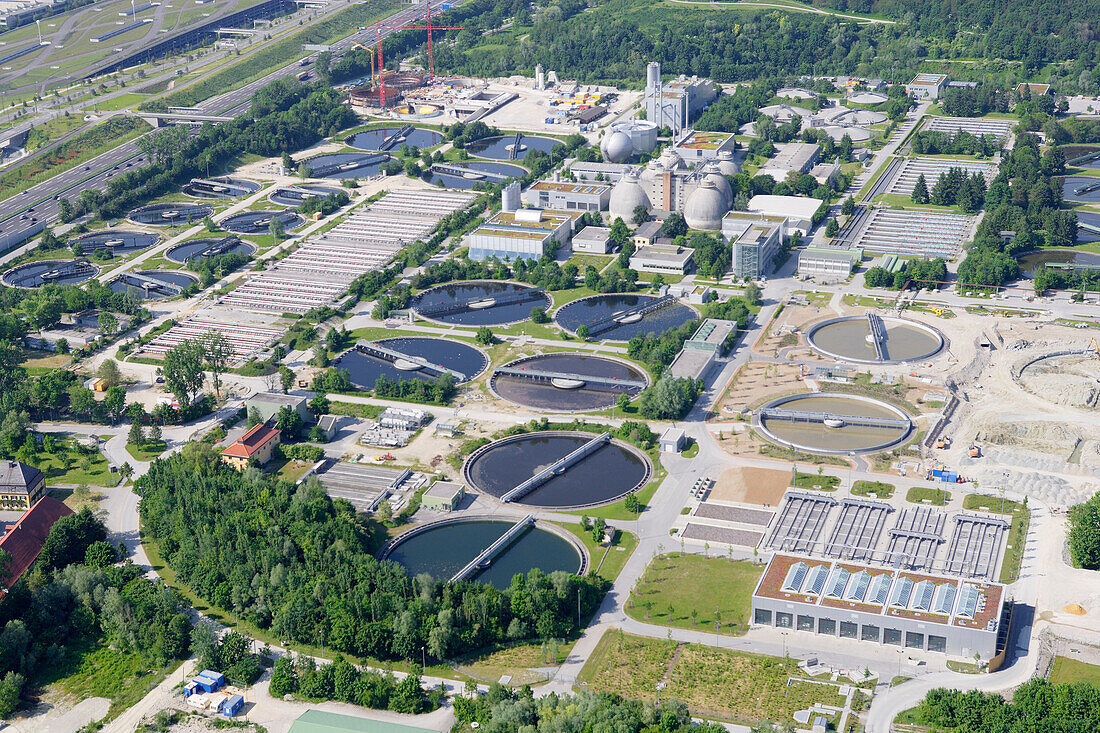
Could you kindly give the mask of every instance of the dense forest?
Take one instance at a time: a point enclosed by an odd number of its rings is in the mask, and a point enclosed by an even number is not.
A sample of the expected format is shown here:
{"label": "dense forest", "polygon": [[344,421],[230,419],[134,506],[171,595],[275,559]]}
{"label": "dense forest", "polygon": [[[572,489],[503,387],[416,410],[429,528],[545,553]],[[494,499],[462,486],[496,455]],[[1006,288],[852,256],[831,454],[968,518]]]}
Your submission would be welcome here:
{"label": "dense forest", "polygon": [[313,644],[323,638],[327,648],[352,655],[382,659],[419,659],[422,646],[432,658],[443,658],[502,641],[567,636],[594,610],[603,594],[603,581],[597,577],[580,578],[563,573],[517,575],[505,591],[473,581],[451,584],[422,575],[413,578],[397,563],[376,560],[371,552],[372,528],[343,500],[332,501],[314,478],[297,486],[250,468],[241,473],[225,465],[207,444],[190,442],[179,454],[157,461],[137,483],[144,529],[182,581],[202,598],[288,641]]}
{"label": "dense forest", "polygon": [[1100,688],[1086,683],[1052,684],[1040,679],[1030,681],[1015,690],[1010,702],[1000,695],[973,691],[966,692],[942,689],[931,690],[915,711],[915,722],[929,726],[936,730],[955,731],[959,733],[1030,733],[1042,731],[1100,731]]}
{"label": "dense forest", "polygon": [[1074,566],[1094,570],[1100,569],[1100,494],[1096,494],[1088,500],[1071,508],[1068,523],[1068,547]]}

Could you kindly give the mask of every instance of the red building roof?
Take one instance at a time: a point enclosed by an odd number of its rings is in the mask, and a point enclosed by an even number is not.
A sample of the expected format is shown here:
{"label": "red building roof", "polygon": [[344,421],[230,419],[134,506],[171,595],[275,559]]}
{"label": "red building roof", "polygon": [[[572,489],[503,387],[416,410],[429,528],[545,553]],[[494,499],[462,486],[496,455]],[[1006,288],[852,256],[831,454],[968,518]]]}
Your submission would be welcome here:
{"label": "red building roof", "polygon": [[0,581],[5,589],[11,587],[33,564],[41,552],[51,527],[61,517],[73,514],[73,510],[57,500],[47,496],[40,499],[28,510],[22,516],[16,524],[0,541],[0,549],[7,551],[13,558],[6,575]]}
{"label": "red building roof", "polygon": [[236,441],[222,451],[222,455],[246,459],[250,459],[257,453],[269,442],[278,437],[279,432],[276,428],[270,427],[263,423],[259,423],[249,430]]}

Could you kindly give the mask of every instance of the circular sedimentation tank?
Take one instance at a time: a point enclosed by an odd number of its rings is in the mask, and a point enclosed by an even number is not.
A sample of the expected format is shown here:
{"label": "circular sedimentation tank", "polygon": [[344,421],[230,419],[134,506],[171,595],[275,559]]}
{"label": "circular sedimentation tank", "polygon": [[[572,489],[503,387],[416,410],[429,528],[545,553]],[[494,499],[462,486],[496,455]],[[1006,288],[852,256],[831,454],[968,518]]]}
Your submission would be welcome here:
{"label": "circular sedimentation tank", "polygon": [[1070,176],[1063,179],[1063,200],[1078,203],[1100,203],[1100,177]]}
{"label": "circular sedimentation tank", "polygon": [[253,254],[257,248],[234,237],[229,241],[223,241],[228,238],[202,238],[183,242],[168,249],[165,254],[167,259],[181,264],[196,258],[204,258],[227,254]]}
{"label": "circular sedimentation tank", "polygon": [[[136,291],[142,299],[154,300],[177,295],[180,290],[184,290],[198,282],[198,278],[179,271],[165,270],[146,270],[135,272],[142,280],[128,278],[126,274],[121,275],[110,283],[110,287],[114,293],[132,292]],[[163,286],[155,285],[160,282]]]}
{"label": "circular sedimentation tank", "polygon": [[919,322],[891,317],[881,317],[886,335],[882,359],[878,354],[871,336],[871,328],[866,316],[848,316],[829,319],[812,326],[807,333],[807,343],[817,352],[825,356],[842,361],[862,363],[897,363],[913,361],[932,357],[941,351],[945,344],[944,337],[937,329]]}
{"label": "circular sedimentation tank", "polygon": [[677,301],[658,310],[643,314],[636,313],[636,309],[657,300],[657,296],[634,294],[607,294],[586,297],[561,306],[553,318],[561,327],[574,334],[581,325],[589,326],[592,339],[603,340],[627,341],[636,336],[650,333],[659,334],[678,327],[699,316],[694,309]]}
{"label": "circular sedimentation tank", "polygon": [[147,248],[156,244],[160,241],[160,234],[135,231],[119,230],[106,230],[85,234],[72,238],[68,242],[71,248],[79,245],[84,253],[104,249],[112,251],[133,251]]}
{"label": "circular sedimentation tank", "polygon": [[219,227],[231,232],[247,234],[263,234],[269,232],[272,220],[278,218],[281,222],[285,231],[294,228],[304,223],[301,218],[295,211],[279,211],[262,210],[258,211],[250,211],[234,214],[218,222]]}
{"label": "circular sedimentation tank", "polygon": [[3,284],[13,287],[35,288],[51,282],[61,285],[72,285],[87,281],[99,273],[99,268],[83,258],[72,260],[46,260],[17,266],[5,272],[2,278]]}
{"label": "circular sedimentation tank", "polygon": [[333,194],[339,193],[340,189],[333,187],[311,185],[307,184],[275,188],[268,198],[272,203],[283,206],[299,206],[308,198],[314,197],[323,198]]}
{"label": "circular sedimentation tank", "polygon": [[486,354],[471,345],[448,339],[429,337],[398,337],[369,342],[409,358],[392,358],[372,353],[358,345],[337,358],[333,363],[335,367],[348,370],[351,381],[356,387],[366,390],[373,389],[378,378],[383,376],[396,381],[418,380],[431,382],[450,369],[462,376],[454,376],[457,382],[462,383],[474,378],[488,366],[489,360]]}
{"label": "circular sedimentation tank", "polygon": [[139,224],[164,226],[201,221],[214,213],[212,207],[203,204],[185,203],[155,203],[132,210],[128,216],[129,220]]}
{"label": "circular sedimentation tank", "polygon": [[1028,391],[1050,403],[1086,409],[1094,409],[1100,405],[1100,362],[1091,351],[1081,352],[1080,348],[1083,344],[1070,344],[1066,347],[1078,347],[1077,353],[1058,353],[1042,355],[1024,364],[1019,370],[1018,382]]}
{"label": "circular sedimentation tank", "polygon": [[1027,277],[1033,277],[1041,265],[1063,265],[1072,264],[1081,268],[1100,269],[1100,254],[1081,250],[1063,249],[1029,251],[1017,257],[1021,272]]}
{"label": "circular sedimentation tank", "polygon": [[[382,558],[398,562],[413,576],[425,572],[437,579],[448,580],[470,563],[483,551],[506,534],[515,522],[498,518],[464,517],[446,519],[415,528],[396,538],[382,553]],[[523,530],[487,563],[479,567],[466,579],[490,584],[500,589],[508,588],[513,576],[537,568],[548,574],[557,571],[583,575],[588,566],[588,556],[582,545],[560,528],[539,522]]]}
{"label": "circular sedimentation tank", "polygon": [[531,152],[538,151],[548,154],[555,146],[563,144],[559,141],[551,138],[536,136],[520,135],[518,147],[516,145],[516,135],[512,134],[485,138],[466,144],[465,148],[470,155],[497,160],[521,160]]}
{"label": "circular sedimentation tank", "polygon": [[438,285],[422,292],[414,298],[411,307],[420,318],[448,324],[470,326],[499,326],[523,321],[529,319],[532,308],[541,307],[547,310],[552,304],[552,300],[548,294],[537,288],[522,284],[499,281],[462,281]]}
{"label": "circular sedimentation tank", "polygon": [[476,183],[492,184],[500,182],[506,178],[521,178],[526,175],[528,171],[520,165],[482,161],[464,161],[447,165],[451,168],[463,170],[462,175],[433,171],[431,180],[433,184],[456,189],[472,189]]}
{"label": "circular sedimentation tank", "polygon": [[238,178],[222,177],[208,179],[194,180],[183,186],[182,191],[186,194],[198,198],[231,198],[253,194],[260,190],[261,185],[255,182]]}
{"label": "circular sedimentation tank", "polygon": [[[346,145],[362,150],[377,151],[382,150],[382,146],[390,138],[403,130],[402,126],[387,127],[371,129],[348,136],[344,141]],[[385,150],[399,150],[402,145],[424,149],[436,146],[442,142],[443,138],[442,134],[432,130],[420,128],[413,128],[409,133],[392,139]]]}
{"label": "circular sedimentation tank", "polygon": [[[626,362],[608,357],[576,353],[555,353],[522,358],[511,362],[502,367],[504,373],[494,373],[490,384],[493,391],[502,398],[519,405],[539,410],[558,411],[583,411],[605,409],[615,404],[621,394],[625,394],[633,398],[650,383],[645,371]],[[530,372],[526,377],[508,372],[513,371]]]}
{"label": "circular sedimentation tank", "polygon": [[[1100,152],[1100,145],[1069,145],[1062,148],[1062,149],[1067,162],[1082,157],[1094,154]],[[1093,158],[1095,159],[1074,163],[1068,167],[1076,167],[1094,169],[1100,169],[1100,158]]]}
{"label": "circular sedimentation tank", "polygon": [[[619,499],[641,488],[652,476],[652,466],[647,456],[633,446],[613,439],[563,469],[559,468],[546,480],[511,502],[522,505],[556,509],[602,505]],[[499,499],[597,437],[594,433],[555,431],[545,431],[506,437],[479,448],[464,462],[463,473],[466,483],[474,489]]]}
{"label": "circular sedimentation tank", "polygon": [[1091,242],[1100,241],[1100,213],[1083,211],[1077,211],[1078,231],[1078,242]]}
{"label": "circular sedimentation tank", "polygon": [[301,162],[311,169],[313,178],[344,179],[373,176],[378,173],[380,166],[391,159],[388,154],[380,152],[343,152],[322,154],[307,159]]}
{"label": "circular sedimentation tank", "polygon": [[[899,408],[882,401],[864,396],[841,393],[809,393],[788,396],[771,401],[757,410],[754,422],[758,430],[770,441],[799,450],[817,454],[841,454],[875,452],[887,449],[904,441],[913,430],[913,424],[908,415]],[[782,416],[786,413],[797,413],[797,419]]]}
{"label": "circular sedimentation tank", "polygon": [[869,91],[856,92],[848,97],[849,101],[858,104],[866,104],[870,105],[883,103],[889,100],[887,95],[882,93]]}

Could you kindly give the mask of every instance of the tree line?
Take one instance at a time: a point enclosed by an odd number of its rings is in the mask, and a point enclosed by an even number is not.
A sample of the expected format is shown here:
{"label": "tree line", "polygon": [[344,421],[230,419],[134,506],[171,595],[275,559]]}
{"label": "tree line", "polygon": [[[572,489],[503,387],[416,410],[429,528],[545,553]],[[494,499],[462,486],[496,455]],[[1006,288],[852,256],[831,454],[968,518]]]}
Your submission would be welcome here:
{"label": "tree line", "polygon": [[1001,695],[974,690],[965,692],[940,688],[930,691],[915,710],[917,722],[935,729],[960,733],[1033,733],[1049,731],[1092,731],[1100,729],[1100,688],[1088,683],[1053,684],[1041,679],[1033,679],[1016,689],[1009,701]]}

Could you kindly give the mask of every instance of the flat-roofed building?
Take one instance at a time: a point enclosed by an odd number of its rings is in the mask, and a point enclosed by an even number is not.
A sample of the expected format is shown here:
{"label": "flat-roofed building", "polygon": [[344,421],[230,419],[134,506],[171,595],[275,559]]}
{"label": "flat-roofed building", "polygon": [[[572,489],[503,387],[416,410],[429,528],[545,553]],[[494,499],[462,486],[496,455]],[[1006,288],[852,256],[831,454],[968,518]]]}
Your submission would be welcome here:
{"label": "flat-roofed building", "polygon": [[0,509],[17,509],[28,510],[40,499],[48,493],[44,479],[44,474],[37,468],[15,460],[0,461]]}
{"label": "flat-roofed building", "polygon": [[579,217],[578,213],[554,211],[545,211],[538,209],[521,209],[514,212],[499,212],[470,234],[467,240],[470,259],[483,260],[493,257],[503,260],[514,261],[520,259],[538,259],[546,253],[553,242],[564,244],[570,240],[574,220]]}
{"label": "flat-roofed building", "polygon": [[610,228],[604,227],[587,226],[575,234],[572,239],[572,248],[574,252],[592,254],[608,254],[611,250]]}
{"label": "flat-roofed building", "polygon": [[682,275],[688,272],[691,265],[693,252],[692,248],[666,245],[651,245],[638,248],[630,258],[629,263],[631,269],[640,272],[650,272]]}
{"label": "flat-roofed building", "polygon": [[543,180],[535,183],[523,193],[523,202],[529,206],[536,208],[563,211],[603,211],[607,209],[610,197],[611,185],[591,182],[547,181]]}
{"label": "flat-roofed building", "polygon": [[942,74],[924,73],[918,73],[906,88],[907,93],[918,99],[938,99],[946,86],[947,82],[947,76]]}
{"label": "flat-roofed building", "polygon": [[422,494],[421,505],[427,509],[450,512],[457,509],[465,495],[465,490],[463,485],[454,482],[442,481],[436,481]]}
{"label": "flat-roofed building", "polygon": [[790,236],[795,229],[805,236],[813,229],[815,216],[824,204],[821,200],[813,198],[794,196],[766,195],[756,195],[751,198],[748,204],[748,212],[766,216],[781,217],[787,219],[787,235]]}
{"label": "flat-roofed building", "polygon": [[581,181],[593,181],[598,180],[614,183],[622,179],[630,169],[635,167],[628,164],[618,163],[592,162],[576,161],[570,164],[568,168],[575,178]]}
{"label": "flat-roofed building", "polygon": [[771,270],[774,257],[778,253],[786,238],[786,219],[782,217],[764,217],[738,212],[730,212],[723,218],[722,231],[731,244],[732,256],[731,264],[734,275],[739,278],[758,278],[764,276]]}
{"label": "flat-roofed building", "polygon": [[666,126],[678,131],[689,126],[699,112],[716,99],[720,90],[713,81],[695,76],[689,77],[683,76],[667,81],[661,80],[660,65],[652,61],[647,68],[647,80],[643,100],[646,111],[646,118],[660,126]]}
{"label": "flat-roofed building", "polygon": [[799,275],[819,277],[830,279],[847,279],[862,260],[862,249],[856,248],[822,247],[811,246],[799,252],[797,269]]}
{"label": "flat-roofed building", "polygon": [[313,416],[308,407],[306,396],[277,393],[257,393],[245,401],[246,414],[255,410],[258,414],[261,422],[265,422],[272,418],[277,416],[282,408],[286,407],[298,413],[302,421],[313,422]]}
{"label": "flat-roofed building", "polygon": [[757,171],[757,175],[770,175],[778,182],[783,181],[789,172],[794,171],[801,173],[808,173],[820,159],[820,146],[812,143],[793,142],[779,145],[778,151],[762,168]]}
{"label": "flat-roofed building", "polygon": [[728,338],[737,332],[737,322],[719,319],[705,319],[699,326],[691,338],[687,340],[668,369],[668,374],[673,377],[697,380],[703,379],[719,357],[725,354]]}
{"label": "flat-roofed building", "polygon": [[777,554],[772,557],[755,590],[752,601],[752,624],[768,626],[910,649],[989,660],[998,655],[998,635],[1005,599],[1003,585],[839,560]]}
{"label": "flat-roofed building", "polygon": [[673,148],[684,160],[690,164],[698,161],[702,162],[718,160],[720,152],[725,151],[733,152],[737,146],[734,133],[715,132],[688,130],[674,143]]}

